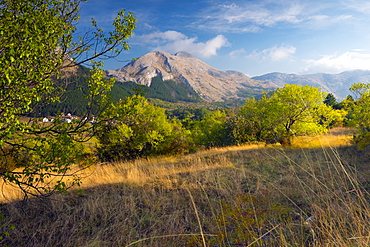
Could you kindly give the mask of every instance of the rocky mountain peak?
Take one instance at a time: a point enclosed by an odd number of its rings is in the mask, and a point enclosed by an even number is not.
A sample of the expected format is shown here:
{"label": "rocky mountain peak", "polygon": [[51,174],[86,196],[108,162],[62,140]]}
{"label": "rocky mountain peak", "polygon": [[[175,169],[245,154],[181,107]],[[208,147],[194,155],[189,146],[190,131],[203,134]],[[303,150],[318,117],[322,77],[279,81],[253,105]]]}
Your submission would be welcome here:
{"label": "rocky mountain peak", "polygon": [[150,86],[153,77],[159,77],[164,81],[169,80],[173,80],[179,83],[185,83],[192,87],[205,101],[222,101],[243,98],[243,94],[251,90],[256,90],[256,88],[276,88],[276,84],[269,82],[258,82],[239,72],[229,71],[222,71],[214,68],[188,53],[184,52],[179,52],[174,55],[164,52],[156,51],[144,55],[136,60],[119,69],[107,71],[108,76],[113,77],[122,82],[128,81],[132,81],[138,84]]}

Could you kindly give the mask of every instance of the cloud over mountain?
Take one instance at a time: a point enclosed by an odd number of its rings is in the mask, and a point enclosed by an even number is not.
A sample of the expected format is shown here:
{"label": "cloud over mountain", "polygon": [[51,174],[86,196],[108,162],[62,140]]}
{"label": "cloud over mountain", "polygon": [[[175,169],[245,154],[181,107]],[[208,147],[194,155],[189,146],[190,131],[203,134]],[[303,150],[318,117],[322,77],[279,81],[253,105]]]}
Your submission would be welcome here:
{"label": "cloud over mountain", "polygon": [[[278,10],[270,7],[269,1],[241,2],[240,0],[239,3],[223,4],[214,5],[203,11],[201,21],[194,23],[195,26],[202,29],[209,29],[220,30],[224,32],[258,32],[265,27],[270,27],[280,22],[293,23],[301,22],[298,17],[301,12],[301,6],[293,3],[281,5],[285,7]],[[279,3],[275,3],[276,5],[280,5]]]}
{"label": "cloud over mountain", "polygon": [[221,48],[229,45],[229,44],[225,36],[219,35],[205,42],[197,42],[197,37],[190,38],[182,33],[175,31],[170,30],[165,32],[156,32],[149,34],[135,37],[147,45],[152,46],[152,51],[158,50],[170,53],[176,53],[180,51],[185,51],[200,57],[206,58],[217,55],[217,51]]}
{"label": "cloud over mountain", "polygon": [[249,58],[256,59],[261,61],[262,60],[268,60],[273,61],[273,62],[290,58],[296,51],[296,47],[292,46],[282,45],[280,47],[276,46],[259,51],[256,50],[247,57]]}
{"label": "cloud over mountain", "polygon": [[370,69],[370,53],[365,53],[360,50],[355,50],[339,54],[325,55],[320,58],[316,60],[312,59],[310,60],[306,60],[307,66],[303,72],[309,73],[313,73],[324,70],[330,73],[337,73],[348,70],[353,70],[357,69],[366,70]]}
{"label": "cloud over mountain", "polygon": [[[138,20],[134,35],[127,42],[131,47],[130,51],[125,51],[115,60],[106,60],[104,69],[110,69],[122,67],[121,61],[126,61],[132,57],[139,57],[151,51],[159,50],[173,54],[182,51],[186,51],[200,58],[206,59],[211,65],[224,70],[237,69],[248,75],[258,75],[275,71],[290,73],[336,73],[343,70],[360,69],[367,69],[367,58],[360,57],[369,52],[359,52],[352,49],[357,48],[369,50],[370,37],[367,33],[370,20],[370,2],[365,0],[255,0],[191,0],[186,1],[156,0],[144,0],[128,1],[107,0],[89,4],[83,4],[81,19],[79,23],[79,31],[89,30],[90,17],[96,17],[98,24],[103,23],[102,27],[106,32],[112,29],[105,20],[109,20],[110,25],[114,13],[119,9],[123,8],[134,13]],[[352,62],[339,61],[346,59]],[[351,66],[358,63],[359,67]]]}

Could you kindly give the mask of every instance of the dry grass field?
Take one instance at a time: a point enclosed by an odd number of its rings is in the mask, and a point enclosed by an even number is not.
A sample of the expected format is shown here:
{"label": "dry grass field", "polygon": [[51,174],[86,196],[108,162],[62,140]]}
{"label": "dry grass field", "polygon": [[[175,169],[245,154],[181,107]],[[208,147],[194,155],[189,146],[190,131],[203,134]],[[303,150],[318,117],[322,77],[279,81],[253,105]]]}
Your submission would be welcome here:
{"label": "dry grass field", "polygon": [[5,217],[0,221],[2,238],[0,245],[18,246],[180,246],[370,246],[370,208],[369,203],[370,177],[369,154],[365,151],[359,151],[350,144],[351,130],[343,128],[336,128],[326,135],[318,137],[306,137],[297,139],[289,149],[276,145],[251,145],[212,149],[178,157],[166,157],[108,164],[97,164],[81,172],[83,184],[68,194],[55,194],[45,199],[32,198],[22,202],[20,192],[8,185],[2,183],[2,213]]}

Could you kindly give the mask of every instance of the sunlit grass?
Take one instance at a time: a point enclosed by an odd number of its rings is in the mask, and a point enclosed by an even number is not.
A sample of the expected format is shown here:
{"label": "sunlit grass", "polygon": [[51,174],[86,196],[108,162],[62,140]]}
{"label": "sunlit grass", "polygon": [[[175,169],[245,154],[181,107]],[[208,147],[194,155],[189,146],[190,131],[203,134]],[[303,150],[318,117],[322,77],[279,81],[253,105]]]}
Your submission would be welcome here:
{"label": "sunlit grass", "polygon": [[332,147],[337,147],[350,145],[353,138],[353,129],[341,127],[337,127],[339,128],[330,129],[328,134],[317,136],[301,136],[297,137],[293,140],[292,147],[297,148],[309,148]]}
{"label": "sunlit grass", "polygon": [[[231,246],[238,244],[245,246],[370,246],[369,230],[370,212],[368,203],[369,197],[367,190],[370,184],[370,173],[368,159],[365,152],[358,151],[352,146],[348,146],[351,134],[348,129],[335,129],[331,133],[306,142],[320,146],[284,148],[279,145],[248,145],[213,149],[178,157],[163,157],[94,165],[83,171],[83,185],[67,195],[55,194],[48,201],[31,200],[26,203],[13,202],[5,206],[4,212],[7,216],[3,223],[4,227],[13,224],[18,226],[11,233],[11,238],[1,243],[13,246],[23,246],[26,238],[29,246],[89,246],[205,246]],[[9,193],[8,198],[13,195],[10,188],[3,187],[4,192]],[[233,223],[233,219],[240,220],[242,224]],[[251,202],[259,203],[251,207]],[[239,217],[246,214],[251,217]],[[13,200],[18,198],[15,193]]]}
{"label": "sunlit grass", "polygon": [[[159,178],[163,179],[173,175],[233,166],[233,162],[227,159],[227,154],[233,153],[233,155],[238,155],[238,153],[247,150],[255,150],[267,148],[281,148],[280,144],[270,145],[267,146],[262,143],[260,144],[252,144],[219,148],[213,148],[209,150],[200,151],[194,154],[178,157],[169,157],[149,158],[123,162],[107,163],[102,164],[98,163],[91,165],[80,173],[82,180],[81,188],[89,188],[105,184],[129,182],[142,185],[146,183]],[[337,147],[349,145],[352,138],[352,129],[344,128],[335,128],[325,135],[317,136],[306,136],[296,137],[291,148],[316,148]],[[14,200],[23,198],[23,194],[16,186],[9,184],[5,184],[1,180],[0,185],[3,188],[0,197],[0,202],[8,202]],[[91,139],[85,149],[90,153],[94,145],[96,145],[96,140]],[[75,167],[73,171],[81,168]]]}

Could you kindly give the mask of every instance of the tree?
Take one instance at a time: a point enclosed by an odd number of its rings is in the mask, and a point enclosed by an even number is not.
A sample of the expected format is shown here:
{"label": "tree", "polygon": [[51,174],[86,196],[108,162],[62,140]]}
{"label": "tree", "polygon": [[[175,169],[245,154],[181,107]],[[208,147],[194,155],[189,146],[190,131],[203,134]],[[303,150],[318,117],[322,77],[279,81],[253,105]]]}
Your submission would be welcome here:
{"label": "tree", "polygon": [[246,104],[240,108],[238,115],[238,122],[242,121],[242,125],[238,124],[238,130],[234,134],[234,138],[241,140],[246,140],[259,141],[264,140],[268,142],[279,142],[283,145],[291,145],[292,139],[295,135],[303,135],[324,133],[332,122],[342,119],[345,111],[335,110],[323,103],[325,93],[321,92],[319,88],[309,86],[291,85],[286,84],[283,88],[280,88],[273,92],[265,95],[259,100],[251,99],[246,101]]}
{"label": "tree", "polygon": [[157,107],[148,103],[147,99],[140,95],[134,95],[121,101],[117,104],[111,104],[111,106],[106,112],[104,116],[108,120],[98,132],[97,136],[99,141],[98,153],[101,159],[107,161],[113,161],[130,159],[134,159],[146,155],[174,153],[183,151],[183,146],[179,145],[178,137],[186,147],[186,136],[182,135],[181,125],[172,122],[168,119],[163,108]]}
{"label": "tree", "polygon": [[[43,124],[37,119],[25,119],[24,116],[31,114],[37,105],[57,102],[63,91],[62,85],[56,85],[55,80],[64,74],[73,73],[74,67],[87,62],[92,62],[92,71],[88,81],[89,93],[87,97],[89,106],[84,117],[89,118],[93,109],[103,108],[107,103],[106,95],[114,83],[114,80],[103,80],[102,62],[95,60],[104,58],[115,57],[124,49],[129,49],[127,39],[132,35],[136,20],[132,13],[127,13],[123,10],[118,12],[117,16],[113,21],[113,31],[105,32],[92,19],[92,28],[80,37],[76,37],[76,27],[79,17],[79,0],[1,0],[0,5],[0,38],[1,42],[0,53],[0,131],[1,167],[0,174],[6,181],[14,183],[27,193],[35,194],[42,194],[57,190],[64,191],[68,185],[65,180],[65,176],[70,173],[71,165],[78,162],[82,149],[79,143],[86,140],[91,132],[92,126],[81,120],[71,124],[64,123],[61,118],[51,123]],[[48,177],[57,178],[53,184],[45,184]],[[79,183],[78,178],[72,176],[71,182]],[[22,166],[22,170],[13,170],[14,166]]]}
{"label": "tree", "polygon": [[357,128],[356,133],[354,137],[354,140],[357,145],[359,149],[366,149],[370,144],[370,84],[360,83],[356,83],[351,86],[350,90],[356,95],[358,99],[352,104],[351,121],[353,126]]}
{"label": "tree", "polygon": [[236,115],[230,118],[228,122],[228,128],[236,144],[241,144],[246,143],[263,141],[275,138],[274,134],[273,123],[270,121],[274,121],[273,117],[271,116],[272,112],[268,109],[269,105],[269,99],[266,93],[261,99],[257,100],[255,98],[247,99],[242,107],[240,107]]}
{"label": "tree", "polygon": [[353,109],[355,105],[355,101],[351,95],[348,95],[346,98],[337,105],[336,109],[342,109],[346,111],[347,113],[343,121],[343,125],[345,126],[349,126],[354,123],[353,122],[352,120],[353,118]]}
{"label": "tree", "polygon": [[194,125],[192,129],[195,141],[195,145],[204,146],[208,148],[210,147],[225,146],[229,144],[229,136],[227,131],[226,124],[227,117],[226,113],[218,110],[219,111],[215,111],[207,113],[202,119],[197,121]]}
{"label": "tree", "polygon": [[335,97],[332,93],[328,93],[326,97],[325,98],[324,103],[329,106],[330,106],[335,109],[338,109],[338,103]]}
{"label": "tree", "polygon": [[274,116],[276,125],[276,130],[280,136],[282,144],[290,145],[293,136],[296,135],[321,134],[326,132],[329,125],[333,121],[343,117],[343,113],[334,110],[323,103],[323,99],[325,95],[319,88],[309,86],[289,85],[285,85],[285,87],[277,89],[271,98],[271,106],[270,111],[275,112]]}

